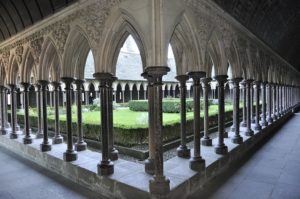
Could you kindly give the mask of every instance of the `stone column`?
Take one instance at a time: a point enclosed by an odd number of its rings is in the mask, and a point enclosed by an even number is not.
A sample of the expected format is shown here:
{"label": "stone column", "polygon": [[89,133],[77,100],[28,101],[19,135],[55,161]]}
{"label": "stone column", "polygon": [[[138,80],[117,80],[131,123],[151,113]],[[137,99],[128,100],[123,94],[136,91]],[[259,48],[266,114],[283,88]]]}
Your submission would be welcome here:
{"label": "stone column", "polygon": [[192,170],[199,171],[203,170],[205,167],[205,160],[201,157],[201,153],[200,138],[201,140],[200,131],[200,122],[201,124],[200,117],[200,92],[201,88],[200,81],[201,78],[205,77],[206,73],[204,72],[188,72],[189,76],[193,79],[193,87],[194,107],[194,153],[190,160],[190,167]]}
{"label": "stone column", "polygon": [[[145,172],[151,175],[155,174],[154,173],[154,165],[155,151],[154,138],[155,132],[155,128],[153,128],[153,125],[149,125],[148,130],[149,131],[148,136],[149,158],[145,161]],[[150,124],[153,120],[154,106],[154,102],[153,98],[154,94],[153,95],[154,89],[154,88],[152,84],[148,84],[147,86],[148,92],[148,123]],[[146,80],[148,77],[146,73],[142,73],[142,75]],[[146,99],[146,94],[145,97]]]}
{"label": "stone column", "polygon": [[38,131],[36,133],[36,137],[37,139],[42,138],[43,138],[42,121],[41,100],[41,86],[38,84],[35,85],[36,96],[36,100],[38,115],[37,126],[38,124]]}
{"label": "stone column", "polygon": [[9,122],[8,121],[8,114],[7,112],[8,104],[7,100],[8,102],[8,94],[7,96],[8,92],[8,88],[4,87],[4,104],[5,118],[6,124],[5,122],[5,127],[8,131],[11,127],[11,126]]}
{"label": "stone column", "polygon": [[232,142],[236,144],[240,144],[243,142],[243,138],[240,135],[239,130],[240,132],[240,127],[239,123],[240,119],[239,114],[240,91],[239,84],[242,80],[242,78],[233,78],[235,79],[231,79],[231,80],[233,84],[233,128],[231,129],[235,134],[233,138],[232,137]]}
{"label": "stone column", "polygon": [[5,108],[5,88],[4,86],[0,86],[0,98],[1,102],[0,100],[1,105],[0,103],[1,109],[1,130],[0,128],[1,135],[5,135],[7,134],[6,127],[6,123]]}
{"label": "stone column", "polygon": [[109,158],[113,161],[118,160],[118,156],[119,152],[118,151],[114,146],[114,140],[113,121],[113,88],[112,86],[113,82],[117,80],[118,79],[114,76],[112,76],[110,80],[107,81],[108,93],[108,106],[107,104],[108,111],[107,109],[109,119],[108,122],[108,140]]}
{"label": "stone column", "polygon": [[246,95],[247,93],[246,99],[247,97],[247,128],[245,134],[245,135],[250,136],[252,136],[254,133],[252,129],[251,128],[251,110],[250,110],[252,105],[251,102],[251,89],[253,80],[249,79],[247,80],[246,81],[246,89],[247,91]]}
{"label": "stone column", "polygon": [[85,105],[89,105],[89,91],[85,91],[84,94],[85,92]]}
{"label": "stone column", "polygon": [[276,86],[276,95],[277,109],[277,116],[278,118],[281,117],[280,110],[280,86],[278,83]]}
{"label": "stone column", "polygon": [[269,124],[268,123],[266,120],[266,113],[267,115],[266,110],[266,84],[267,84],[266,82],[262,82],[262,112],[261,125],[265,127]]}
{"label": "stone column", "polygon": [[122,100],[123,104],[125,101],[125,97],[124,92],[126,92],[122,90]]}
{"label": "stone column", "polygon": [[268,93],[267,98],[268,104],[267,102],[268,110],[268,115],[267,120],[268,124],[269,124],[273,123],[272,112],[272,84],[270,83],[267,84],[267,89]]}
{"label": "stone column", "polygon": [[224,143],[225,124],[224,123],[225,110],[224,93],[224,84],[226,83],[227,79],[227,75],[220,75],[214,77],[218,84],[218,113],[218,143],[216,147],[215,148],[215,152],[218,154],[225,154],[228,152],[228,148]]}
{"label": "stone column", "polygon": [[241,124],[242,127],[246,127],[247,125],[246,118],[247,118],[246,103],[246,85],[245,81],[242,81],[241,84],[242,89],[243,103],[243,120]]}
{"label": "stone column", "polygon": [[190,78],[186,75],[179,75],[175,77],[179,82],[180,84],[180,113],[181,121],[180,125],[181,135],[181,144],[177,149],[177,156],[179,157],[186,158],[190,157],[190,150],[186,145],[186,81]]}
{"label": "stone column", "polygon": [[254,109],[255,111],[254,100],[254,94],[255,96],[253,85],[252,83],[250,86],[250,93],[251,91],[250,95],[251,97],[250,101],[251,105],[250,109],[251,123],[255,124]]}
{"label": "stone column", "polygon": [[83,139],[82,119],[82,86],[84,81],[79,79],[77,79],[76,81],[75,79],[76,88],[76,92],[77,98],[76,96],[77,114],[77,135],[78,137],[77,142],[75,145],[75,150],[78,151],[83,151],[87,149],[87,144]]}
{"label": "stone column", "polygon": [[132,99],[132,90],[128,91],[130,92],[130,97],[129,101],[133,100]]}
{"label": "stone column", "polygon": [[52,140],[52,144],[59,144],[63,143],[63,137],[61,136],[60,129],[59,112],[59,89],[60,83],[58,82],[52,82],[52,84],[54,88],[53,93],[54,97],[54,101],[55,117],[55,135],[53,139]]}
{"label": "stone column", "polygon": [[15,95],[14,99],[15,101],[16,116],[15,118],[16,128],[17,133],[19,131],[21,131],[20,125],[18,124],[17,111],[17,110],[19,106],[17,98],[19,97],[20,91],[17,86],[17,84],[15,90],[14,96]]}
{"label": "stone column", "polygon": [[170,67],[158,66],[154,66],[150,67],[146,67],[143,76],[147,78],[148,82],[148,85],[151,85],[153,89],[149,94],[149,99],[153,101],[153,109],[149,110],[150,117],[149,124],[154,131],[148,133],[154,133],[153,137],[154,141],[154,174],[153,179],[150,180],[149,187],[150,193],[156,195],[163,195],[167,194],[170,190],[170,181],[164,176],[163,165],[163,152],[162,121],[162,76],[168,74],[166,73],[170,71]]}
{"label": "stone column", "polygon": [[42,118],[43,136],[43,141],[40,145],[40,148],[42,152],[50,151],[51,149],[51,145],[48,140],[48,131],[47,114],[47,87],[49,83],[48,81],[44,80],[39,80],[38,82],[41,87],[41,100],[42,114]]}
{"label": "stone column", "polygon": [[13,139],[17,139],[18,137],[18,135],[16,131],[17,131],[16,128],[16,109],[15,98],[15,94],[16,90],[15,92],[16,86],[13,84],[9,84],[8,86],[10,87],[10,91],[11,105],[11,126],[12,130],[11,128],[10,138]]}
{"label": "stone column", "polygon": [[201,82],[203,91],[204,105],[204,136],[201,140],[201,144],[204,146],[212,146],[212,140],[209,136],[209,130],[208,132],[209,124],[209,115],[208,108],[209,110],[208,97],[208,92],[209,82],[213,79],[209,78],[201,78]]}
{"label": "stone column", "polygon": [[255,94],[256,100],[256,104],[255,109],[256,107],[255,114],[256,112],[255,121],[255,125],[254,129],[258,131],[262,130],[261,129],[261,126],[259,122],[260,120],[259,110],[260,108],[259,101],[260,103],[260,81],[255,81],[254,83],[256,87],[255,92],[257,93]]}
{"label": "stone column", "polygon": [[64,153],[63,156],[64,160],[68,162],[77,160],[77,153],[73,148],[73,142],[72,123],[72,112],[71,108],[72,102],[72,88],[71,86],[74,79],[70,77],[64,77],[60,79],[65,83],[66,101],[66,117],[67,143],[67,149]]}
{"label": "stone column", "polygon": [[102,158],[101,162],[97,164],[98,174],[101,175],[109,175],[114,173],[114,165],[109,156],[110,151],[109,150],[109,125],[111,117],[109,115],[108,117],[109,96],[109,92],[108,81],[110,81],[113,76],[111,73],[95,73],[93,76],[100,82],[99,87],[100,92],[101,114],[101,130],[102,152]]}
{"label": "stone column", "polygon": [[273,108],[273,119],[276,120],[277,120],[277,107],[276,98],[277,100],[276,95],[277,93],[276,88],[276,84],[272,84],[273,95],[272,100],[273,98],[273,104],[272,102]]}
{"label": "stone column", "polygon": [[32,139],[30,134],[30,130],[29,113],[29,90],[30,84],[28,83],[21,83],[22,87],[23,85],[24,92],[23,90],[24,100],[24,109],[25,107],[24,116],[24,120],[25,124],[24,125],[24,129],[25,137],[23,139],[23,143],[26,144],[30,144],[32,143]]}

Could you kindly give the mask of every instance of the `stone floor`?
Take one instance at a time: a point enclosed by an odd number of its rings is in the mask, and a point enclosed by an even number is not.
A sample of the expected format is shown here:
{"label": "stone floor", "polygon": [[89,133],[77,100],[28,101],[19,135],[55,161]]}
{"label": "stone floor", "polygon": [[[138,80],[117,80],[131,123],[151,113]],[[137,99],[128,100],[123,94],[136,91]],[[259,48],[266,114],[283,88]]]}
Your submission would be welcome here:
{"label": "stone floor", "polygon": [[223,199],[229,198],[232,199],[254,199],[300,199],[300,138],[300,113],[296,113],[294,117],[290,120],[263,146],[245,163],[234,168],[226,176],[222,176],[214,185],[207,188],[205,192],[196,193],[190,198],[200,198]]}
{"label": "stone floor", "polygon": [[0,145],[0,199],[39,199],[37,198],[46,199],[50,198],[60,199],[67,198],[65,199],[96,198],[104,198],[72,182],[37,165],[25,159],[18,156],[4,148]]}

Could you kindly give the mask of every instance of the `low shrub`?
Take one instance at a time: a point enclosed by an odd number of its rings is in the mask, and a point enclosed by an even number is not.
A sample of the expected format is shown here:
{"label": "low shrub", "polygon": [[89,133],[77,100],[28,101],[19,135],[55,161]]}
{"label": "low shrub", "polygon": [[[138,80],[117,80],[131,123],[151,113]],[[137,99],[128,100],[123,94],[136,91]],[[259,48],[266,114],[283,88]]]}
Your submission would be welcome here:
{"label": "low shrub", "polygon": [[[167,98],[169,99],[163,99],[162,104],[162,109],[164,113],[179,113],[180,111],[180,99],[174,99]],[[148,100],[133,100],[129,102],[129,109],[132,111],[148,112]],[[195,102],[191,99],[187,99],[186,102],[186,111],[189,112],[193,111],[194,103]],[[204,103],[203,100],[200,100],[200,108],[204,107]]]}

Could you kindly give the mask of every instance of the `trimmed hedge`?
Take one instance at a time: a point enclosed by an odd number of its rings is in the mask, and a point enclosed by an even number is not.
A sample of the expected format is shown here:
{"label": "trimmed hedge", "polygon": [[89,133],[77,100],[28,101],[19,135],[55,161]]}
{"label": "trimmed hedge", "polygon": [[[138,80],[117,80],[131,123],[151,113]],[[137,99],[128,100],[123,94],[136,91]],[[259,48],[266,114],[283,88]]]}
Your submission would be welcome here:
{"label": "trimmed hedge", "polygon": [[[164,113],[179,113],[180,111],[180,99],[163,99],[162,104],[162,109]],[[130,110],[132,111],[136,111],[147,112],[148,110],[148,100],[131,100],[128,105]],[[189,112],[193,111],[193,105],[194,107],[193,100],[191,99],[187,99],[186,102],[186,111]],[[200,108],[202,109],[204,105],[204,104],[203,100],[200,100]]]}

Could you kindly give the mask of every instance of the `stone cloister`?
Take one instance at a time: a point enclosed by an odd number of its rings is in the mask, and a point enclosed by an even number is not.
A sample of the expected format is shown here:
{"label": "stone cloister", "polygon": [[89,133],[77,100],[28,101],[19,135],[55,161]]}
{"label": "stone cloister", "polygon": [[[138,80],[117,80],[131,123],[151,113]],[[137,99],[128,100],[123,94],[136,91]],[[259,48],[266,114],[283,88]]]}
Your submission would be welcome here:
{"label": "stone cloister", "polygon": [[[211,162],[203,153],[210,150],[218,157],[216,161],[223,157],[229,157],[234,147],[251,147],[247,140],[255,140],[258,134],[270,131],[292,114],[295,107],[299,105],[300,93],[300,85],[299,72],[293,66],[236,20],[211,1],[204,0],[79,0],[50,16],[0,43],[0,112],[2,137],[8,138],[5,142],[10,143],[22,139],[19,149],[30,155],[31,149],[22,147],[38,144],[34,153],[39,164],[46,165],[42,161],[50,161],[51,151],[59,149],[60,163],[65,172],[52,165],[50,169],[65,176],[70,179],[110,197],[123,198],[130,197],[124,193],[120,184],[136,180],[132,177],[119,181],[118,173],[126,168],[126,161],[118,159],[118,151],[114,148],[113,115],[113,101],[126,102],[124,95],[126,89],[130,91],[130,99],[149,99],[149,157],[144,164],[140,180],[148,185],[145,190],[129,183],[128,187],[136,187],[136,193],[145,196],[174,198],[176,194],[185,197],[194,192],[208,179],[208,166]],[[101,130],[100,128],[102,146],[98,164],[94,164],[91,174],[77,172],[75,181],[71,170],[81,165],[72,163],[87,157],[87,147],[82,129],[82,103],[88,103],[90,81],[85,81],[84,74],[86,59],[90,50],[92,52],[95,68],[93,87],[100,99],[101,106]],[[189,173],[185,179],[178,180],[176,176],[168,175],[163,158],[162,121],[162,98],[169,95],[181,98],[181,143],[177,150],[177,157],[175,164],[181,164],[182,173]],[[145,80],[134,84],[129,82],[118,81],[116,74],[116,63],[121,48],[129,35],[133,37],[139,49],[143,67],[142,76]],[[208,135],[208,103],[209,87],[212,81],[216,82],[218,102],[218,135],[214,140]],[[185,101],[188,96],[194,97],[194,146],[190,149],[186,144],[186,112]],[[230,136],[225,132],[224,109],[224,94],[227,83],[231,85],[233,105],[233,123]],[[36,135],[32,134],[29,116],[29,92],[36,94],[36,103],[39,108],[38,114],[39,126]],[[169,43],[173,49],[176,65],[176,82],[165,82],[161,79],[170,71],[167,60]],[[61,90],[65,92],[66,121],[67,137],[64,144],[59,128],[59,108],[62,98]],[[47,109],[49,100],[55,109],[56,133],[53,138],[48,137]],[[24,111],[24,130],[20,129],[16,116],[17,102],[17,90],[21,93]],[[77,109],[77,142],[73,141],[71,106],[75,98]],[[200,94],[204,99],[204,137],[200,133]],[[79,178],[85,175],[90,176],[90,185]],[[259,105],[251,110],[254,103]],[[47,97],[50,90],[51,98]],[[11,107],[8,111],[8,101]]]}

